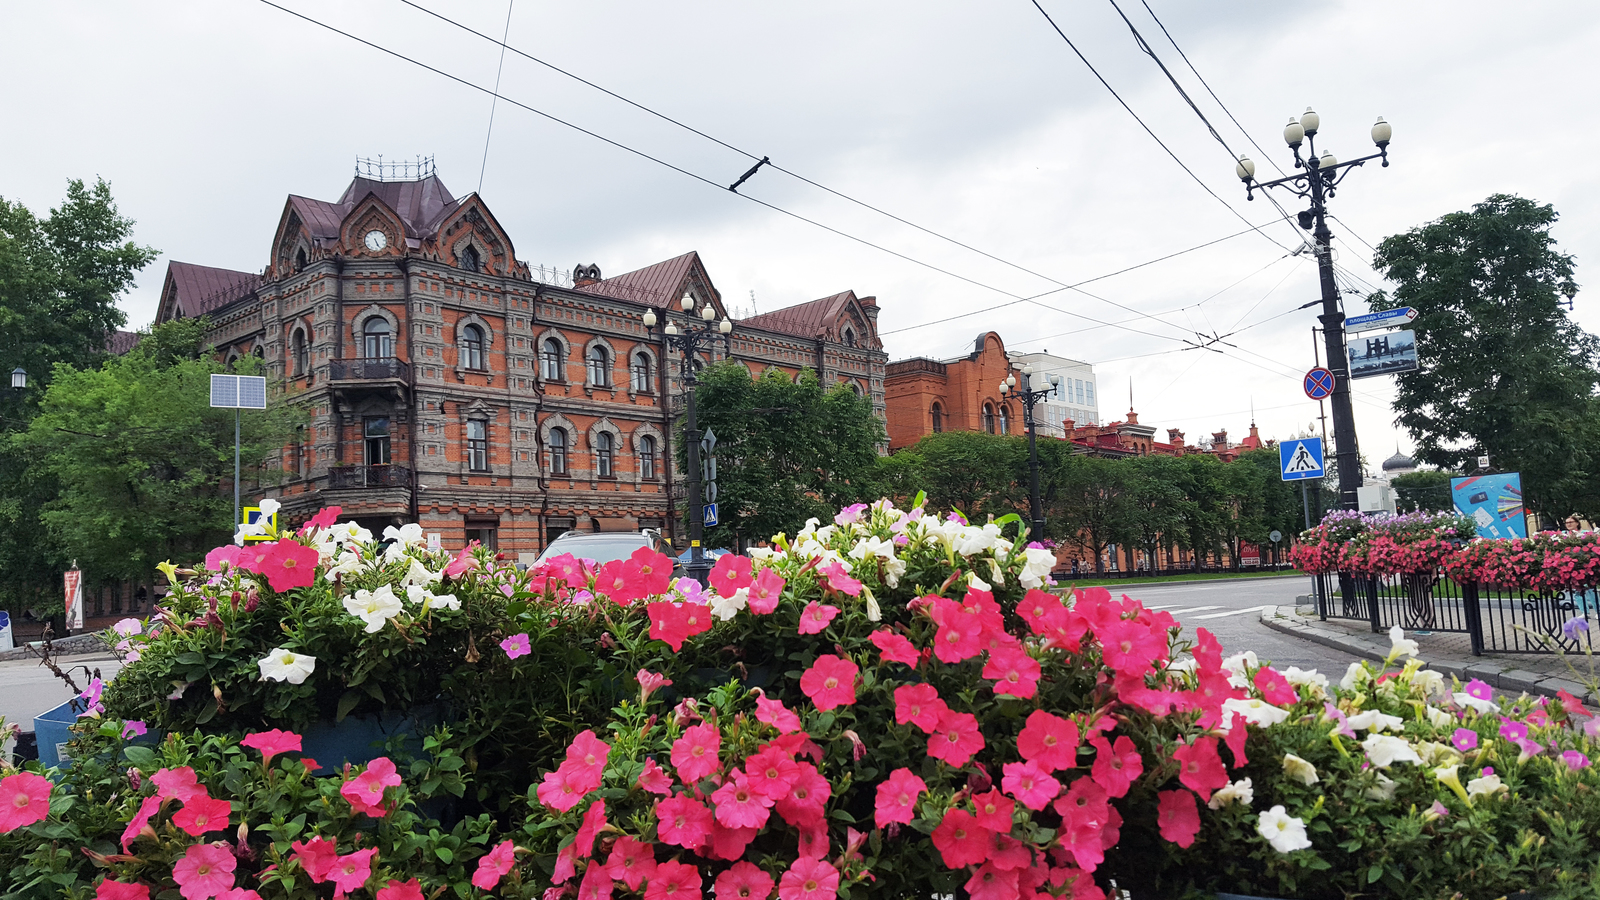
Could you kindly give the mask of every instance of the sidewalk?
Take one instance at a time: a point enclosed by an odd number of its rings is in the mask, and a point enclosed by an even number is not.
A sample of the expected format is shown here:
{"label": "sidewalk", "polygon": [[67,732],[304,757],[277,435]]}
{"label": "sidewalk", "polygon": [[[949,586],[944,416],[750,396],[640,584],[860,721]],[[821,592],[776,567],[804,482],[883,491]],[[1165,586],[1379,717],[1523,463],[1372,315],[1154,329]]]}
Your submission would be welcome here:
{"label": "sidewalk", "polygon": [[[1497,654],[1471,655],[1469,636],[1462,633],[1419,634],[1409,631],[1406,636],[1420,644],[1419,656],[1430,668],[1466,681],[1478,678],[1501,692],[1537,694],[1554,697],[1557,691],[1564,690],[1592,705],[1600,701],[1579,683],[1563,658],[1555,655]],[[1390,650],[1388,633],[1373,634],[1367,623],[1351,620],[1319,621],[1312,604],[1298,606],[1278,606],[1261,612],[1261,623],[1271,629],[1360,657],[1381,661],[1386,658]],[[1581,673],[1587,670],[1589,660],[1583,656],[1568,657]],[[1342,673],[1323,673],[1335,678]]]}

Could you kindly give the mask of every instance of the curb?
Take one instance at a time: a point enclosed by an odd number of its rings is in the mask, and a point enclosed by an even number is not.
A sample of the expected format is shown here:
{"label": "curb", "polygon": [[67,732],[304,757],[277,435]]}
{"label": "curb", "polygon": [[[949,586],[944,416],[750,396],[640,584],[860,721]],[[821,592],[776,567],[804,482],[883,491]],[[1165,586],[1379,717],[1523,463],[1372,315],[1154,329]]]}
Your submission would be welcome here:
{"label": "curb", "polygon": [[[1501,657],[1439,657],[1426,660],[1428,667],[1463,681],[1478,679],[1501,691],[1540,695],[1554,698],[1557,692],[1564,690],[1590,705],[1600,700],[1584,686],[1568,678],[1518,670]],[[1315,643],[1362,658],[1382,662],[1388,650],[1386,635],[1365,639],[1322,624],[1316,620],[1299,614],[1297,608],[1281,606],[1265,609],[1260,616],[1260,623],[1275,631]]]}
{"label": "curb", "polygon": [[[1277,575],[1248,576],[1240,577],[1225,577],[1156,582],[1115,581],[1093,585],[1091,587],[1103,587],[1108,589],[1124,583],[1130,589],[1153,587],[1180,586],[1203,584],[1242,582],[1248,583],[1296,578],[1310,578],[1304,571]],[[1056,587],[1077,586],[1070,577],[1058,578]]]}

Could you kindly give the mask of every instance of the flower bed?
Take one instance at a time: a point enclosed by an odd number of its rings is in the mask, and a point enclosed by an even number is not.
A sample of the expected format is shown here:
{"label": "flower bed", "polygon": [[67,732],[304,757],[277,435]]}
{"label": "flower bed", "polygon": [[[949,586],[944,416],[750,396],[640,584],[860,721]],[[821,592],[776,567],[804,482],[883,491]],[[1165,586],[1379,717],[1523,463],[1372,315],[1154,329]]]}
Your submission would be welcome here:
{"label": "flower bed", "polygon": [[1415,512],[1397,516],[1385,514],[1372,515],[1343,510],[1329,512],[1320,524],[1302,533],[1298,543],[1291,551],[1291,560],[1302,569],[1313,574],[1342,571],[1365,575],[1393,575],[1435,571],[1455,553],[1458,545],[1472,538],[1476,530],[1471,520],[1453,513]]}
{"label": "flower bed", "polygon": [[[1524,887],[1559,891],[1599,879],[1600,791],[1594,719],[1571,698],[1549,705],[1492,698],[1483,685],[1452,686],[1422,667],[1353,667],[1340,682],[1225,652],[1204,628],[1188,644],[1170,615],[1094,588],[1066,599],[1046,589],[1051,553],[1013,540],[1014,521],[974,524],[879,503],[774,539],[774,550],[719,559],[706,586],[671,577],[670,561],[649,551],[600,567],[567,556],[526,574],[483,553],[426,554],[400,529],[389,549],[331,520],[184,581],[160,631],[139,636],[136,658],[107,690],[103,722],[87,718],[76,764],[48,780],[31,771],[0,776],[0,897],[141,898],[498,897],[801,900],[957,894],[983,900],[1104,897],[1114,885],[1140,899],[1232,890],[1284,897],[1500,895]],[[361,673],[415,661],[428,671],[394,674],[410,700],[444,700],[453,712],[413,759],[400,750],[319,779],[292,725],[340,712]],[[119,718],[137,711],[171,732],[156,748],[125,746]],[[271,558],[306,559],[315,577],[274,584]],[[419,813],[418,800],[455,802],[442,821]],[[1397,634],[1392,662],[1416,649]]]}

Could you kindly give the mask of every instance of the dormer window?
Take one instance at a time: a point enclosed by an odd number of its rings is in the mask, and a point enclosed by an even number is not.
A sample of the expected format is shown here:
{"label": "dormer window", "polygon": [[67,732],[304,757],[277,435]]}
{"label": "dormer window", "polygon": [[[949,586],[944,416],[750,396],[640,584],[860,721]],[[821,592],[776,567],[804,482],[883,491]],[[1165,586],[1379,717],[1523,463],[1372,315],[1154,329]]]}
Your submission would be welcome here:
{"label": "dormer window", "polygon": [[303,270],[308,264],[308,259],[305,250],[302,248],[296,251],[295,262],[295,271]]}
{"label": "dormer window", "polygon": [[459,257],[460,268],[473,272],[482,272],[482,260],[478,251],[472,245],[468,245],[462,252]]}

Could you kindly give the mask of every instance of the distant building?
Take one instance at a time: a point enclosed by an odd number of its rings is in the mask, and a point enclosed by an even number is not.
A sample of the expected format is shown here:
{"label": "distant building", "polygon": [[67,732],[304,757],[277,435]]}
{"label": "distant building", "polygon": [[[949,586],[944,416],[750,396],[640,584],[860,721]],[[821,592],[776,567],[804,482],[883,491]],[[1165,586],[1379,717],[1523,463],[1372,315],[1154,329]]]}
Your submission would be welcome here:
{"label": "distant building", "polygon": [[[279,397],[304,407],[309,421],[281,455],[284,524],[297,524],[322,505],[342,505],[345,515],[380,533],[385,525],[417,520],[451,547],[473,539],[506,551],[532,555],[566,530],[675,529],[685,490],[674,462],[674,421],[683,409],[680,356],[642,326],[645,310],[677,312],[683,295],[723,317],[728,311],[699,254],[691,252],[608,279],[592,264],[567,273],[528,266],[480,195],[453,196],[429,167],[416,178],[355,177],[336,202],[288,196],[260,274],[172,261],[168,269],[156,320],[209,316],[208,340],[227,356],[261,356]],[[815,370],[825,384],[846,384],[883,412],[885,354],[877,334],[877,300],[847,292],[736,321],[729,354],[702,354],[696,365],[732,358],[753,372]]]}
{"label": "distant building", "polygon": [[1051,388],[1050,377],[1057,376],[1061,382],[1052,388],[1052,393],[1035,407],[1036,430],[1041,436],[1066,437],[1064,422],[1071,420],[1081,425],[1099,424],[1101,420],[1098,409],[1096,380],[1092,364],[1051,354],[1046,351],[1027,353],[1011,351],[1009,355],[1017,369],[1032,365],[1034,372],[1031,383],[1034,389]]}
{"label": "distant building", "polygon": [[1022,433],[1020,404],[1002,395],[997,388],[1012,370],[1013,362],[997,333],[985,331],[976,338],[972,351],[965,356],[941,361],[922,357],[891,362],[885,367],[884,392],[890,451],[910,446],[928,434],[950,431],[966,431],[999,434]]}

